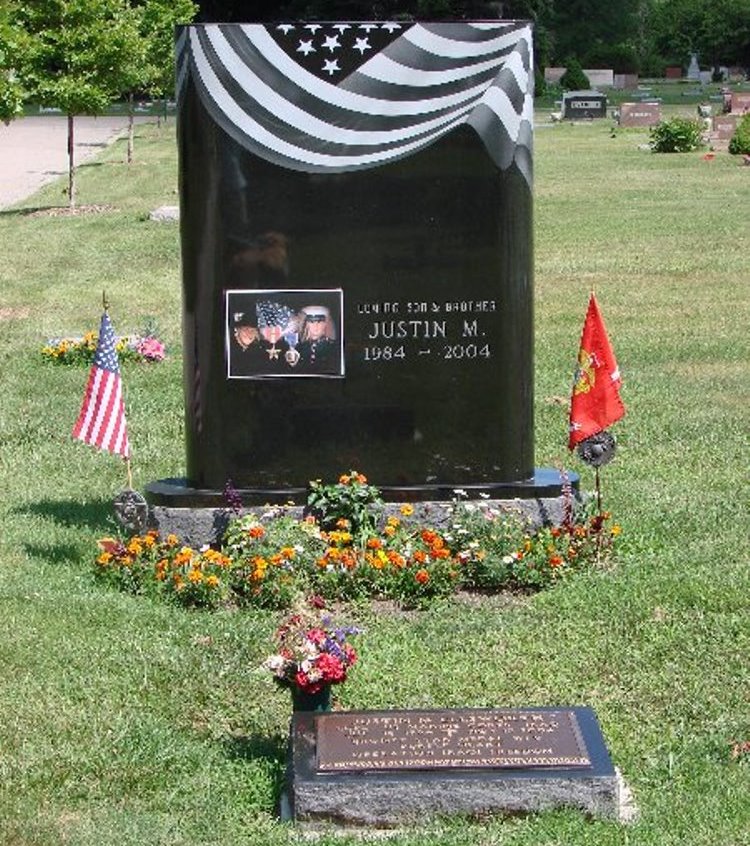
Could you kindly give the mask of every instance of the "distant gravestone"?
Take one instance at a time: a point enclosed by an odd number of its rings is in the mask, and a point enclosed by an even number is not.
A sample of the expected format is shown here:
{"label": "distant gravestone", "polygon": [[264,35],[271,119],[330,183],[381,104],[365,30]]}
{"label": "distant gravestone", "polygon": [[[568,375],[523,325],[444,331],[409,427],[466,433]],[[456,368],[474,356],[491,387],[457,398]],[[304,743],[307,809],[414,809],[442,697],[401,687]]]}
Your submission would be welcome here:
{"label": "distant gravestone", "polygon": [[576,91],[566,92],[563,96],[562,104],[563,110],[563,117],[567,119],[585,119],[607,117],[607,98],[604,93],[593,91]]}
{"label": "distant gravestone", "polygon": [[546,67],[544,70],[544,76],[545,82],[552,84],[557,84],[565,73],[567,69],[564,67]]}
{"label": "distant gravestone", "polygon": [[606,87],[614,87],[614,73],[612,69],[598,69],[584,69],[584,72],[593,88]]}
{"label": "distant gravestone", "polygon": [[730,140],[735,133],[739,115],[734,114],[723,114],[714,116],[712,129],[715,136],[716,140],[725,141]]}
{"label": "distant gravestone", "polygon": [[638,87],[639,78],[637,74],[615,74],[613,84],[615,89],[624,90],[634,89]]}
{"label": "distant gravestone", "polygon": [[693,53],[691,56],[686,76],[687,79],[691,81],[700,81],[700,70],[698,62],[697,53]]}
{"label": "distant gravestone", "polygon": [[532,40],[528,22],[500,21],[489,23],[350,22],[188,26],[178,31],[178,142],[180,165],[187,476],[149,486],[154,505],[194,507],[221,506],[229,479],[248,505],[301,499],[309,482],[357,466],[393,501],[448,499],[458,487],[496,498],[558,496],[562,486],[559,472],[533,467]]}
{"label": "distant gravestone", "polygon": [[620,108],[619,124],[623,127],[650,127],[658,124],[661,120],[661,106],[659,103],[639,102],[641,103],[623,103]]}
{"label": "distant gravestone", "polygon": [[731,112],[735,114],[743,114],[750,111],[750,92],[732,92],[731,99]]}
{"label": "distant gravestone", "polygon": [[681,79],[683,74],[683,70],[681,66],[670,66],[665,69],[665,78],[669,80],[676,80]]}
{"label": "distant gravestone", "polygon": [[458,813],[483,817],[491,813],[528,812],[563,807],[576,807],[594,816],[619,817],[619,783],[593,711],[588,708],[499,708],[422,711],[356,711],[319,714],[295,713],[292,723],[284,816],[299,822],[384,827],[421,822],[432,816]]}

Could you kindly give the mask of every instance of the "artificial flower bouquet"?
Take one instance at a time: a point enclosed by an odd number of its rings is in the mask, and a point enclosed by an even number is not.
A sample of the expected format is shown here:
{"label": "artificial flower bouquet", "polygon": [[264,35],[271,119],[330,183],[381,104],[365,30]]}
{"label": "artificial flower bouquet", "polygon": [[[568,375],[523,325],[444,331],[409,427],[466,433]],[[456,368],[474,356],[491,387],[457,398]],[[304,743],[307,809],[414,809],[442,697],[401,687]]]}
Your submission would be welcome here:
{"label": "artificial flower bouquet", "polygon": [[348,669],[356,662],[356,652],[348,641],[349,637],[361,633],[358,628],[336,626],[322,599],[315,596],[297,604],[292,613],[281,625],[275,635],[277,650],[262,665],[271,672],[278,683],[285,687],[296,688],[306,694],[316,694],[326,687],[346,681]]}

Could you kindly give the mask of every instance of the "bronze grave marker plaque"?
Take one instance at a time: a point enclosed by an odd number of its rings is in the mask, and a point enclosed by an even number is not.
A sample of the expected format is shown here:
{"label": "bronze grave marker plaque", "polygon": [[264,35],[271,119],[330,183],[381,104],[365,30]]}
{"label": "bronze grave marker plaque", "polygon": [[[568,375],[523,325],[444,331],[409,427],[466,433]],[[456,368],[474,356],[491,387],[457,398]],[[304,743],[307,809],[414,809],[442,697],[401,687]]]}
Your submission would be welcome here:
{"label": "bronze grave marker plaque", "polygon": [[591,763],[574,711],[563,709],[467,709],[446,711],[348,712],[316,716],[317,752],[317,772],[335,772],[436,769],[590,767]]}

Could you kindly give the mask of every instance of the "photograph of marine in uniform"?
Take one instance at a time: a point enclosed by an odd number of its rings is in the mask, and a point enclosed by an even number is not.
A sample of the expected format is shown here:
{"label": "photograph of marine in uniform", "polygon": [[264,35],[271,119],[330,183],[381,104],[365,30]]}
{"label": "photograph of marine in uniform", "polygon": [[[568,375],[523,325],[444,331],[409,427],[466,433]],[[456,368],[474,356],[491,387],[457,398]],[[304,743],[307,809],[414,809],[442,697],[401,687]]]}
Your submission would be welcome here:
{"label": "photograph of marine in uniform", "polygon": [[343,341],[342,336],[343,293],[341,289],[310,290],[282,289],[278,290],[231,290],[226,292],[226,354],[228,378],[307,377],[340,377],[344,375]]}

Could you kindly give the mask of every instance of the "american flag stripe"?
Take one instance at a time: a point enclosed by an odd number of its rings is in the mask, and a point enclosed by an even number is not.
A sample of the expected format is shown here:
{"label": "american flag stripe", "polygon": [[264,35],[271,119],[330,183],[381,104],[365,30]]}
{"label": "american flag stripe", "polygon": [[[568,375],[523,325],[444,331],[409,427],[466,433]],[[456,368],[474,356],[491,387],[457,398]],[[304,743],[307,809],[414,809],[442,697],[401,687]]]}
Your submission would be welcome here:
{"label": "american flag stripe", "polygon": [[90,371],[80,412],[72,433],[74,438],[101,449],[126,457],[130,454],[119,366],[116,353],[114,332],[106,312],[102,319],[94,362]]}
{"label": "american flag stripe", "polygon": [[[338,81],[328,81],[295,62],[265,25],[228,26],[219,24],[187,27],[178,38],[178,76],[181,97],[190,77],[212,118],[246,149],[280,166],[310,172],[340,172],[378,166],[418,151],[460,124],[469,123],[480,135],[495,163],[505,169],[515,162],[531,182],[531,156],[533,112],[533,66],[530,25],[511,22],[473,24],[414,24],[404,27],[403,33]],[[287,34],[295,28],[277,26]]]}

